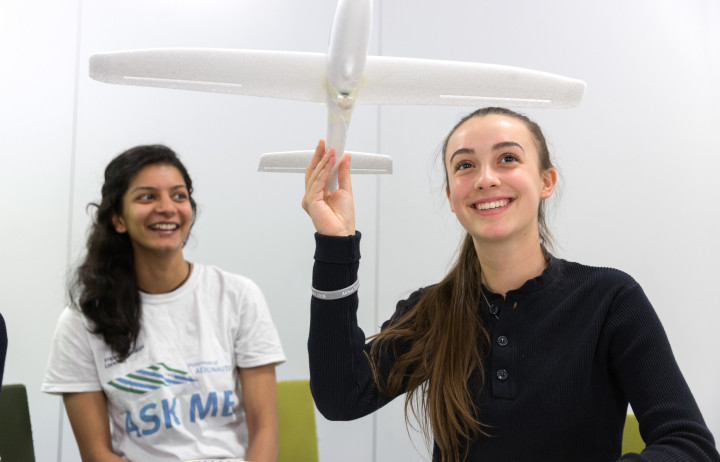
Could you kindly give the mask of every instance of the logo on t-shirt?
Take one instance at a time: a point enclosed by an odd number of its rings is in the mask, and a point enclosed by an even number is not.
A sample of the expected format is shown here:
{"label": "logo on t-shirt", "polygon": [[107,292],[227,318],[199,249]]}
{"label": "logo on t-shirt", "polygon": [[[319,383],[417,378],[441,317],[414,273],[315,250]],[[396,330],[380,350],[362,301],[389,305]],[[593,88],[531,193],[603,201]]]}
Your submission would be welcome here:
{"label": "logo on t-shirt", "polygon": [[[119,355],[111,355],[105,357],[104,361],[104,365],[105,369],[107,369],[121,363]],[[132,355],[143,350],[145,345],[141,345],[136,347],[127,355],[128,359]]]}
{"label": "logo on t-shirt", "polygon": [[161,362],[134,371],[123,376],[117,377],[108,382],[109,385],[121,391],[138,394],[143,394],[158,389],[162,387],[182,384],[190,382],[195,382],[198,380],[191,377],[189,372],[169,367],[165,363]]}

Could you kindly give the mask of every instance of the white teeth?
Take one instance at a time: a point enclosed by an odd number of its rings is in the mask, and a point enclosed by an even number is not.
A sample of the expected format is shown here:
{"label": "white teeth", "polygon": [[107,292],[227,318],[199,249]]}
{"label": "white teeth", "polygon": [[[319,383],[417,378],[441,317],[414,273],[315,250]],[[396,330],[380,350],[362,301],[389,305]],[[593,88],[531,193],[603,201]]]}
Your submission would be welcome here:
{"label": "white teeth", "polygon": [[178,228],[178,224],[163,223],[159,223],[151,226],[152,229],[165,230],[173,230]]}
{"label": "white teeth", "polygon": [[494,201],[493,202],[479,203],[475,204],[475,208],[478,210],[486,210],[498,208],[506,206],[509,202],[509,200],[505,199],[504,200]]}

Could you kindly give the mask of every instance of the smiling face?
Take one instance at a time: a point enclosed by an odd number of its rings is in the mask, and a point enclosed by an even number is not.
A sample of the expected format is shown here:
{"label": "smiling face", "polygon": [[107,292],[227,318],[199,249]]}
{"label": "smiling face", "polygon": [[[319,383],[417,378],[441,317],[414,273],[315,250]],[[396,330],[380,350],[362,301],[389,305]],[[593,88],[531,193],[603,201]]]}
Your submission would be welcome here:
{"label": "smiling face", "polygon": [[552,194],[557,176],[553,168],[541,169],[537,143],[523,121],[506,115],[490,114],[478,117],[472,117],[460,125],[448,139],[444,159],[448,182],[446,191],[451,208],[462,225],[477,243],[513,239],[539,239],[538,228],[538,213],[540,202]]}
{"label": "smiling face", "polygon": [[189,233],[192,224],[193,212],[187,187],[181,172],[176,167],[166,164],[153,164],[145,167],[132,177],[122,199],[122,214],[113,214],[113,225],[118,233],[127,233],[132,243],[136,260],[146,255],[171,255],[182,251],[182,247]]}

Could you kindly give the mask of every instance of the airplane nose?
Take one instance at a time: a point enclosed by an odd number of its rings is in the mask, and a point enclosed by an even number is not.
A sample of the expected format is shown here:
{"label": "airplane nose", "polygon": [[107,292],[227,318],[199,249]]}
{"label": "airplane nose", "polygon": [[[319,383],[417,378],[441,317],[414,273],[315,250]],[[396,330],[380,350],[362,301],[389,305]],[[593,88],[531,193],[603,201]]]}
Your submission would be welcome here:
{"label": "airplane nose", "polygon": [[327,80],[329,85],[341,93],[350,94],[360,85],[364,72],[369,47],[372,28],[372,0],[340,0],[336,9],[331,32],[331,39],[328,51],[328,59]]}

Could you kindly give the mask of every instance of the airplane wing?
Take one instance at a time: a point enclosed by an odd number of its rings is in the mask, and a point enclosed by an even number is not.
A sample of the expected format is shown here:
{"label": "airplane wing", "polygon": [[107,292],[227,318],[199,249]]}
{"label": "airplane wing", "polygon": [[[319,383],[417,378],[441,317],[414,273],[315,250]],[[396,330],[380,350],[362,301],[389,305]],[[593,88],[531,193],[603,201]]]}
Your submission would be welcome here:
{"label": "airplane wing", "polygon": [[414,105],[493,106],[562,108],[577,106],[583,97],[586,85],[583,81],[544,72],[508,66],[475,63],[375,56],[369,56],[366,63],[365,79],[359,90],[357,104],[405,104]]}
{"label": "airplane wing", "polygon": [[238,94],[317,102],[324,102],[326,98],[325,79],[327,64],[327,54],[275,51],[189,48],[191,49],[159,49],[133,50],[95,54],[90,57],[90,76],[96,80],[109,83]]}
{"label": "airplane wing", "polygon": [[[93,79],[109,83],[205,91],[319,102],[326,102],[326,88],[327,55],[323,53],[190,48],[133,50],[95,54],[90,57],[90,75]],[[376,56],[367,56],[365,74],[356,102],[360,104],[395,104],[472,106],[495,105],[515,107],[572,107],[578,105],[584,95],[585,83],[579,80],[539,71],[507,66],[477,63]]]}

